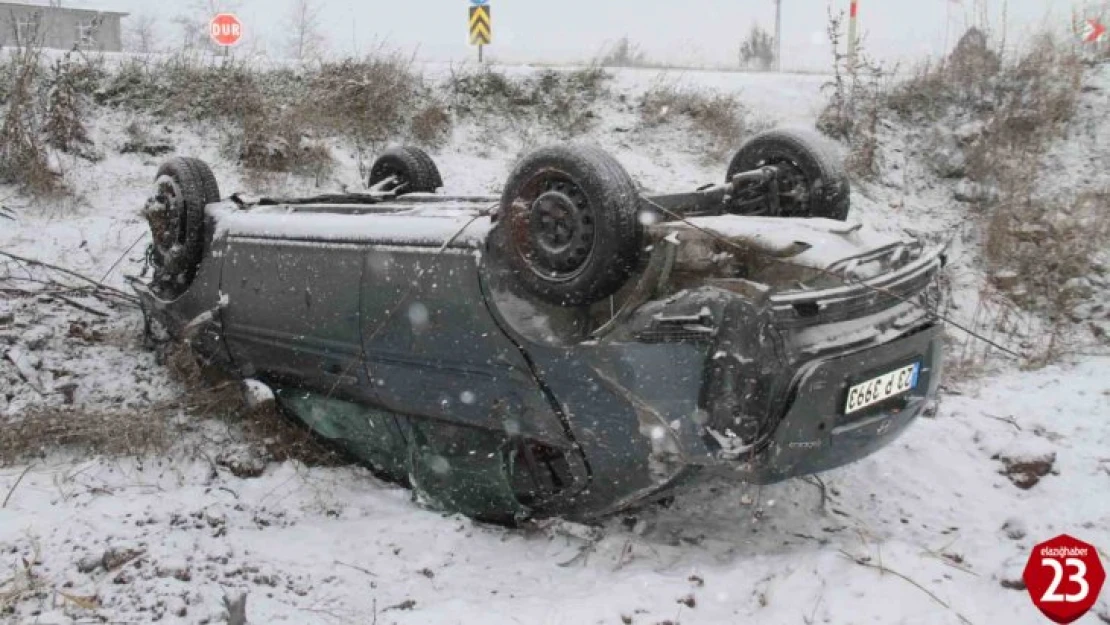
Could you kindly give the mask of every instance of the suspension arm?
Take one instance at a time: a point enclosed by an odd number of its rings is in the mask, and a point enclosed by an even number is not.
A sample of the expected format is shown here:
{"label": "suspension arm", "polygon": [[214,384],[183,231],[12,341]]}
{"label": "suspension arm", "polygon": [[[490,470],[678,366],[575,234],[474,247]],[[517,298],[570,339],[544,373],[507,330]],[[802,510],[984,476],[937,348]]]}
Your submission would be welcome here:
{"label": "suspension arm", "polygon": [[[766,166],[761,168],[735,174],[728,182],[718,185],[710,185],[691,192],[642,196],[646,199],[678,215],[687,216],[722,214],[738,189],[748,185],[763,185],[775,181],[779,170],[774,166]],[[647,212],[659,212],[649,207],[649,202],[644,202]],[[669,216],[659,214],[659,221],[667,221]]]}

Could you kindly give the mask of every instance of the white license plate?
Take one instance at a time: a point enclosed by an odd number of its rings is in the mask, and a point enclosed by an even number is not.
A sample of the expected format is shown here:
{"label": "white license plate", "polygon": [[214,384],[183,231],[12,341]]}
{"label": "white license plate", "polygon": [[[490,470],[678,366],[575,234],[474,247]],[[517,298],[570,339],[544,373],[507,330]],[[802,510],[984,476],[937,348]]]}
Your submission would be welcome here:
{"label": "white license plate", "polygon": [[850,387],[845,407],[845,414],[853,413],[908,391],[916,387],[920,369],[920,363],[915,363],[865,381]]}

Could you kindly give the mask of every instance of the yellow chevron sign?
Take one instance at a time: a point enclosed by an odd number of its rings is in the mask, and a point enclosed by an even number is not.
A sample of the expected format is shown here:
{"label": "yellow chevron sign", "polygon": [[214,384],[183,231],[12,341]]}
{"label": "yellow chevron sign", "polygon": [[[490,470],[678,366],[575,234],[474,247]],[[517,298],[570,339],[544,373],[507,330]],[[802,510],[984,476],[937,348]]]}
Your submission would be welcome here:
{"label": "yellow chevron sign", "polygon": [[492,41],[492,25],[489,4],[469,7],[469,23],[470,41],[471,45],[489,45]]}

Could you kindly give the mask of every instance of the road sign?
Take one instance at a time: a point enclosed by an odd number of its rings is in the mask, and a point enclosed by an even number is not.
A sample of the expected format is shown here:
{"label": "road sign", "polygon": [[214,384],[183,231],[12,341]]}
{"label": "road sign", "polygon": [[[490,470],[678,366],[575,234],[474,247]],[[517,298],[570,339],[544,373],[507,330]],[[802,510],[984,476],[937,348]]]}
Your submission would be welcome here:
{"label": "road sign", "polygon": [[470,44],[479,46],[488,45],[492,42],[492,32],[490,12],[491,8],[488,4],[483,4],[469,7],[469,22]]}
{"label": "road sign", "polygon": [[1086,43],[1095,43],[1102,40],[1107,30],[1106,26],[1101,23],[1097,18],[1093,19],[1087,19],[1083,34],[1083,41]]}
{"label": "road sign", "polygon": [[1064,534],[1034,546],[1023,573],[1023,580],[1034,604],[1050,620],[1059,624],[1066,624],[1078,620],[1094,606],[1106,578],[1106,574],[1099,557],[1098,551],[1094,546]]}
{"label": "road sign", "polygon": [[487,5],[489,4],[489,0],[471,0],[471,4],[477,6],[483,5]]}
{"label": "road sign", "polygon": [[242,24],[238,18],[233,14],[227,13],[220,13],[213,17],[210,23],[210,35],[213,41],[218,45],[225,47],[233,46],[239,43],[243,35],[243,29]]}

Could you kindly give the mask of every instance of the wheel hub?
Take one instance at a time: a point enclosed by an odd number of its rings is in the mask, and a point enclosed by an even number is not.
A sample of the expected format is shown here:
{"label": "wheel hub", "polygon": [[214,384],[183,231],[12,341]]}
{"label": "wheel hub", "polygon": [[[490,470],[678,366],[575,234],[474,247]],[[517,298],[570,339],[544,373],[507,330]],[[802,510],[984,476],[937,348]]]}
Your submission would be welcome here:
{"label": "wheel hub", "polygon": [[565,183],[556,183],[534,200],[529,213],[529,235],[533,267],[552,277],[561,277],[574,272],[585,263],[593,244],[593,220],[586,201],[578,189]]}
{"label": "wheel hub", "polygon": [[786,217],[806,214],[809,192],[805,175],[795,163],[788,159],[776,159],[763,164],[775,167],[777,171],[775,183],[772,188],[777,194],[775,205],[777,205],[777,215]]}

